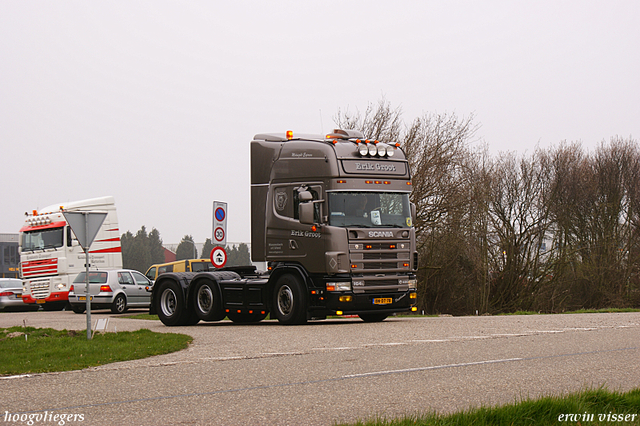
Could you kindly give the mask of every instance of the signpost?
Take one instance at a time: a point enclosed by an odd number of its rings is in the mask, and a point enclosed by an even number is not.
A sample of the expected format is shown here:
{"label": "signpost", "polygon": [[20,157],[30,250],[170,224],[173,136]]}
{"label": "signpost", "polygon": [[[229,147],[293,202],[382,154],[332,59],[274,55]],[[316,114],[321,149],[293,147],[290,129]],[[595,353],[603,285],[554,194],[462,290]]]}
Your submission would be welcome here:
{"label": "signpost", "polygon": [[221,268],[225,266],[227,259],[227,254],[224,248],[226,246],[227,234],[227,230],[226,226],[227,220],[227,202],[213,201],[213,241],[216,246],[212,251],[210,257],[213,266],[217,268]]}
{"label": "signpost", "polygon": [[227,227],[226,228],[227,221],[227,202],[213,201],[213,240],[215,245],[217,246],[226,247]]}
{"label": "signpost", "polygon": [[91,298],[89,290],[89,249],[107,215],[107,212],[91,211],[78,211],[76,212],[63,212],[64,217],[75,235],[80,245],[83,249],[85,253],[85,280],[86,284],[85,291],[86,299],[87,339],[91,341]]}

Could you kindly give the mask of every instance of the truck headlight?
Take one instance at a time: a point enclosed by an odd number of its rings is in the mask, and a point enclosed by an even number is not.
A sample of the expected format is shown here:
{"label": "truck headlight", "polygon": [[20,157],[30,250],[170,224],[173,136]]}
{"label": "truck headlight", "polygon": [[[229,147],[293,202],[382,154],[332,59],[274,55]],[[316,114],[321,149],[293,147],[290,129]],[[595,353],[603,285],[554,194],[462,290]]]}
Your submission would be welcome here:
{"label": "truck headlight", "polygon": [[411,289],[416,289],[417,287],[417,279],[415,278],[407,278],[403,279],[400,279],[399,282],[400,285],[406,285]]}
{"label": "truck headlight", "polygon": [[327,281],[326,286],[327,291],[351,291],[351,283],[349,282],[328,282]]}

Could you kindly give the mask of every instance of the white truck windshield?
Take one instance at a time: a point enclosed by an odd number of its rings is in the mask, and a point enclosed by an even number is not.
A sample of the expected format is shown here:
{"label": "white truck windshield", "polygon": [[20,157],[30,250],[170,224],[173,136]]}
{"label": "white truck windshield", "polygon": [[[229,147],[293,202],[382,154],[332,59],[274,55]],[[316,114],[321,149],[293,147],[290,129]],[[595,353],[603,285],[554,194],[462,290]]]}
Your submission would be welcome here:
{"label": "white truck windshield", "polygon": [[29,251],[42,250],[50,248],[57,248],[63,246],[63,233],[64,227],[58,227],[49,229],[29,231],[23,233],[22,238],[22,251]]}

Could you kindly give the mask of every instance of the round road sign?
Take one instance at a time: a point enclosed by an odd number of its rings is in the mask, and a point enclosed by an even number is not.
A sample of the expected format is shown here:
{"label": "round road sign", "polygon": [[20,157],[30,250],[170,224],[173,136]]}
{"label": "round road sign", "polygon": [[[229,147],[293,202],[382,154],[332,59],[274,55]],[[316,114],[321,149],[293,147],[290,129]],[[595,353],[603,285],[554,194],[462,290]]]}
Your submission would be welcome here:
{"label": "round road sign", "polygon": [[222,207],[218,207],[215,211],[215,217],[217,221],[222,222],[226,216],[225,211]]}
{"label": "round road sign", "polygon": [[213,265],[217,268],[222,268],[226,264],[227,258],[227,254],[223,247],[217,247],[212,250],[210,258]]}
{"label": "round road sign", "polygon": [[223,241],[224,239],[224,231],[221,227],[217,227],[215,230],[214,236],[216,241],[219,242]]}

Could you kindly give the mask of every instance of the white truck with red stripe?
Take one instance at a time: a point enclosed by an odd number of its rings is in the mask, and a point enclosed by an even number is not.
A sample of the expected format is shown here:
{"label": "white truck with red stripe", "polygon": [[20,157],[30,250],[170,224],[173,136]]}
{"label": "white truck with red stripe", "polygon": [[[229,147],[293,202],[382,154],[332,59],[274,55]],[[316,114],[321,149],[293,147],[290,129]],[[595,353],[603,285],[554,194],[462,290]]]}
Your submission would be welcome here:
{"label": "white truck with red stripe", "polygon": [[107,215],[91,246],[89,254],[90,269],[119,269],[123,267],[118,223],[114,197],[104,197],[53,205],[26,215],[24,226],[20,230],[20,261],[23,284],[22,302],[30,304],[42,304],[45,310],[61,310],[67,304],[69,289],[77,274],[85,270],[85,254],[64,217],[62,211],[106,211]]}

